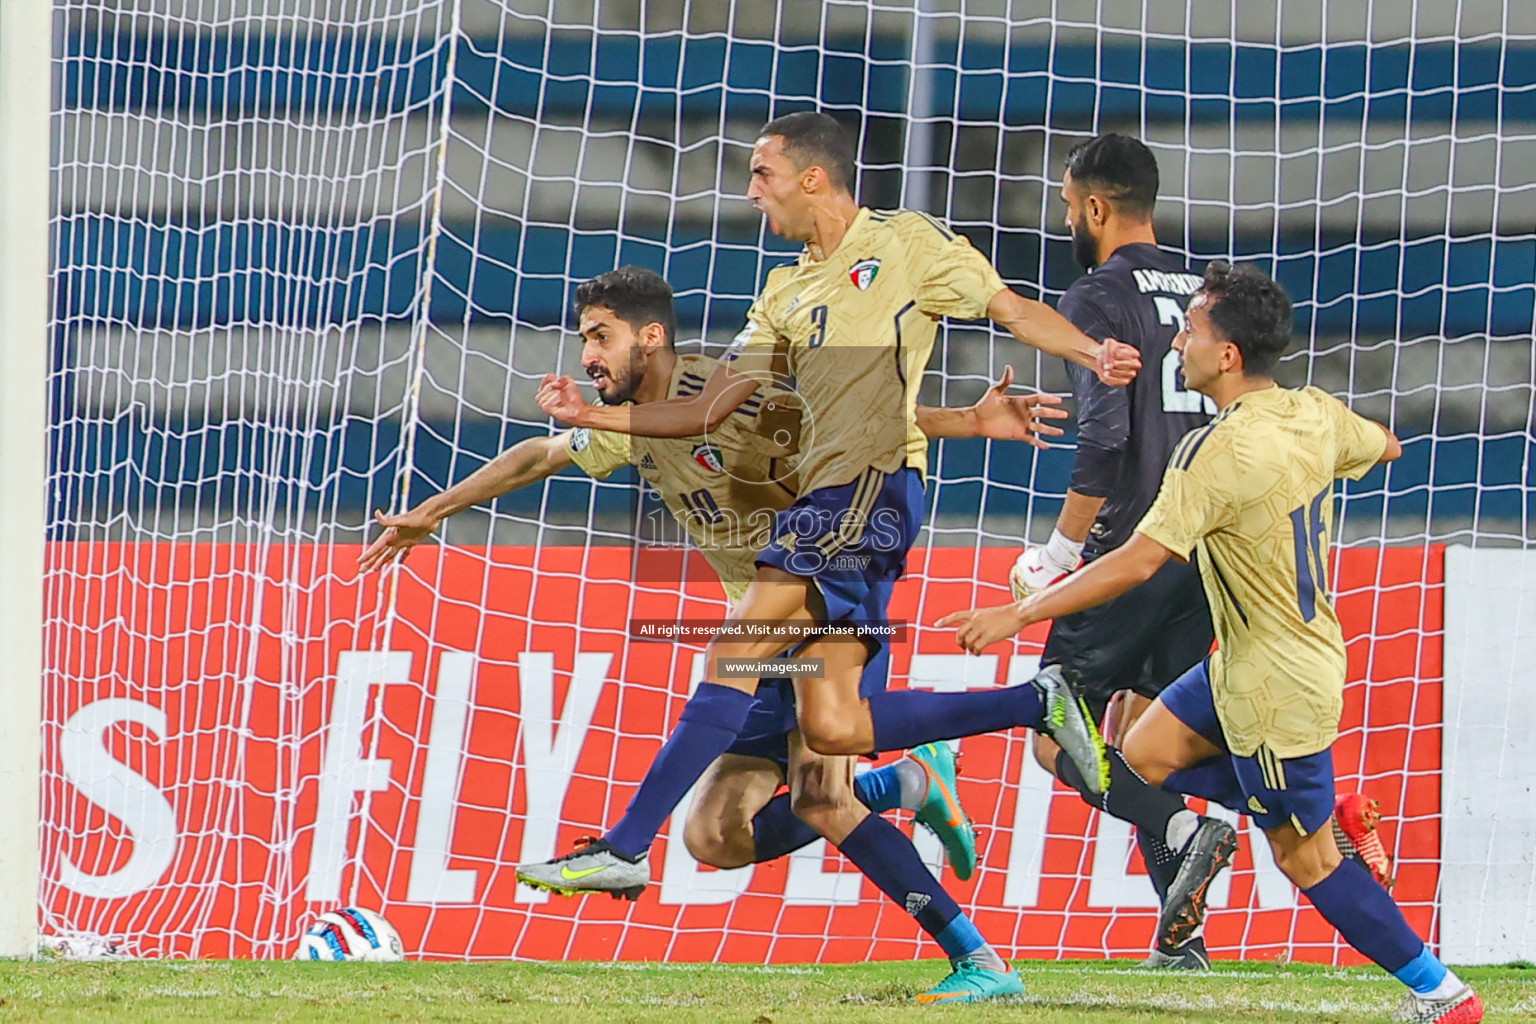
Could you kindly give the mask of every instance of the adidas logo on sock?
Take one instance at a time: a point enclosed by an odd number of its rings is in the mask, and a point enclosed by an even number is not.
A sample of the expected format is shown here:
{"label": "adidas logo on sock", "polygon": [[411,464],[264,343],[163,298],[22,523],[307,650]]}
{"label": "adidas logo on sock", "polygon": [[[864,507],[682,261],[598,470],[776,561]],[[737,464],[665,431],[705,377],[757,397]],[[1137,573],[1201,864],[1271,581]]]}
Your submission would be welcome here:
{"label": "adidas logo on sock", "polygon": [[925,893],[909,892],[905,900],[905,908],[909,915],[915,916],[923,910],[931,901],[931,896]]}

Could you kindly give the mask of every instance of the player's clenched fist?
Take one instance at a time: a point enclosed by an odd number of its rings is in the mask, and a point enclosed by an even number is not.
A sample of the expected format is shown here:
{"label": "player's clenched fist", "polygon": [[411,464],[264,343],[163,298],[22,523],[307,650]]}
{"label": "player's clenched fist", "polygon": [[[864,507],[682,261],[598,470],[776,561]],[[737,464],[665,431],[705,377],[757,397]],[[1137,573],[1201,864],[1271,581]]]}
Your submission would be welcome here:
{"label": "player's clenched fist", "polygon": [[1018,557],[1009,574],[1010,585],[1015,600],[1021,600],[1043,590],[1067,576],[1082,565],[1083,542],[1070,540],[1056,529],[1045,546],[1027,547]]}
{"label": "player's clenched fist", "polygon": [[1103,383],[1114,386],[1124,386],[1129,384],[1135,377],[1141,366],[1140,352],[1135,346],[1107,338],[1102,344],[1098,357],[1097,374]]}
{"label": "player's clenched fist", "polygon": [[541,409],[554,418],[574,426],[584,426],[583,417],[590,405],[581,394],[578,385],[570,376],[547,374],[544,378],[535,399]]}

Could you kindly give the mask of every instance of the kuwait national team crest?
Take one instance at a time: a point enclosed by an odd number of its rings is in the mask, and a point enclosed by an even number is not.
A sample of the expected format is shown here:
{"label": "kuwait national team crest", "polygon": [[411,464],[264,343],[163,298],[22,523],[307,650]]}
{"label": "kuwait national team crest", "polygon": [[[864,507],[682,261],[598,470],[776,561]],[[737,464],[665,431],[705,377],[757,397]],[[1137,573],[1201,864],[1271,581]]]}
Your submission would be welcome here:
{"label": "kuwait national team crest", "polygon": [[716,473],[724,472],[722,454],[719,448],[708,444],[702,444],[693,449],[692,456],[701,466]]}
{"label": "kuwait national team crest", "polygon": [[849,276],[853,284],[861,291],[867,290],[873,283],[880,269],[880,261],[876,259],[864,259],[853,265],[850,271]]}

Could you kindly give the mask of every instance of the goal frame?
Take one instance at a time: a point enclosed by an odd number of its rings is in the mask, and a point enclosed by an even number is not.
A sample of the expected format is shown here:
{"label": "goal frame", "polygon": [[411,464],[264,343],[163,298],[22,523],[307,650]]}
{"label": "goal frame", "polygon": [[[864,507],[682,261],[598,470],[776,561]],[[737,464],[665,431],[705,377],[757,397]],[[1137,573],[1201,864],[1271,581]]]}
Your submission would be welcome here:
{"label": "goal frame", "polygon": [[0,8],[0,151],[0,375],[0,650],[5,651],[6,671],[0,674],[0,879],[0,957],[26,957],[36,952],[39,919],[41,715],[46,484],[48,320],[50,247],[50,112],[53,42],[51,0],[7,0]]}

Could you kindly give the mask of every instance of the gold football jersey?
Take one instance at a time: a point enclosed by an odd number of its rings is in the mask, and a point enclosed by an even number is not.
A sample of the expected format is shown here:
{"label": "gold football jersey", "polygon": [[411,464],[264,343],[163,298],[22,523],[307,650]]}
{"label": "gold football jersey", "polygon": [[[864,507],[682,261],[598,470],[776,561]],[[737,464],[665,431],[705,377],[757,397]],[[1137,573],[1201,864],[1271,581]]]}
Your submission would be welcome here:
{"label": "gold football jersey", "polygon": [[[708,436],[682,439],[656,439],[582,428],[565,432],[566,448],[574,463],[591,477],[604,478],[622,466],[632,465],[660,496],[719,577],[732,605],[740,600],[755,572],[755,557],[769,541],[775,513],[791,505],[799,491],[791,446],[777,445],[760,431],[765,420],[770,421],[785,396],[770,386],[759,389]],[[685,398],[699,393],[718,362],[702,355],[687,355],[677,358],[667,398]]]}
{"label": "gold football jersey", "polygon": [[773,269],[725,360],[742,373],[769,373],[784,363],[804,406],[800,446],[800,481],[804,492],[850,483],[871,466],[887,474],[907,465],[926,473],[928,440],[915,423],[917,397],[934,342],[938,317],[983,318],[992,299],[1006,286],[987,259],[966,240],[923,213],[879,210],[861,209],[836,251],[820,262],[803,253],[795,263]]}
{"label": "gold football jersey", "polygon": [[1243,395],[1206,426],[1192,431],[1175,447],[1157,499],[1136,530],[1182,557],[1196,550],[1220,649],[1211,662],[1211,686],[1227,745],[1234,754],[1251,757],[1262,745],[1282,758],[1305,756],[1328,748],[1337,737],[1346,667],[1343,633],[1330,600],[1327,577],[1335,479],[1361,477],[1383,457],[1387,437],[1381,427],[1350,412],[1341,402],[1317,388],[1293,390],[1276,386]]}

